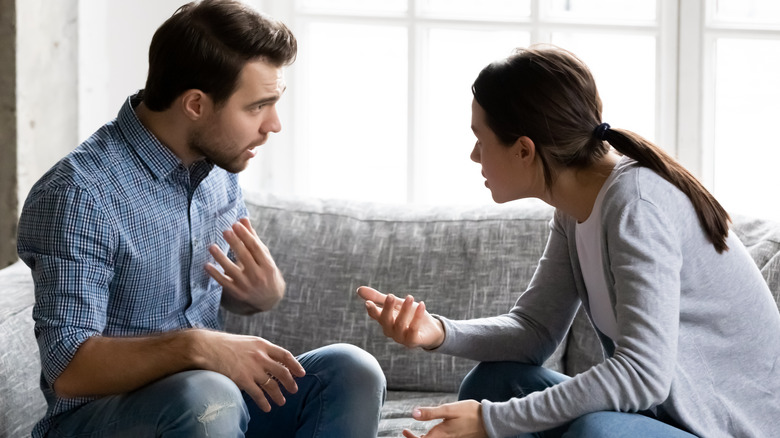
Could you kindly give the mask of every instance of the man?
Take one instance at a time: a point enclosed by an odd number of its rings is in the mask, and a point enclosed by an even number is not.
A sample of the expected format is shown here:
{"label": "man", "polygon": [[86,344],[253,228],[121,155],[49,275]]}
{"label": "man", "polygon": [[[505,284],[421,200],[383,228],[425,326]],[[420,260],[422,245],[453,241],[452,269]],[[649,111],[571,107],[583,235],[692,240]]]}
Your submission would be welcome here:
{"label": "man", "polygon": [[259,239],[248,220],[237,177],[271,133],[281,129],[275,106],[285,89],[281,70],[296,57],[297,43],[291,32],[283,25],[233,0],[205,0],[183,6],[156,31],[151,44],[146,89],[127,99],[117,116],[51,169],[31,190],[19,221],[18,254],[32,270],[36,289],[35,330],[42,361],[41,387],[49,406],[45,417],[36,426],[32,436],[152,436],[189,437],[270,436],[375,437],[386,384],[376,360],[361,349],[345,345],[328,346],[296,357],[265,339],[219,332],[219,304],[231,311],[247,314],[270,310],[282,297],[286,285],[266,246]]}

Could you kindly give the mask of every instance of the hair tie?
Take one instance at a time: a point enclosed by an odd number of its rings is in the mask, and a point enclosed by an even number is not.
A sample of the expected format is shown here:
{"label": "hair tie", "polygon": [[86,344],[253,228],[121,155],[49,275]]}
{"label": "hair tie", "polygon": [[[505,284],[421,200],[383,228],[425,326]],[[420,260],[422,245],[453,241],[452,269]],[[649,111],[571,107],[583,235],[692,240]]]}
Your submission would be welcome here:
{"label": "hair tie", "polygon": [[593,133],[596,138],[604,142],[606,133],[610,128],[610,125],[607,123],[602,123],[596,127]]}

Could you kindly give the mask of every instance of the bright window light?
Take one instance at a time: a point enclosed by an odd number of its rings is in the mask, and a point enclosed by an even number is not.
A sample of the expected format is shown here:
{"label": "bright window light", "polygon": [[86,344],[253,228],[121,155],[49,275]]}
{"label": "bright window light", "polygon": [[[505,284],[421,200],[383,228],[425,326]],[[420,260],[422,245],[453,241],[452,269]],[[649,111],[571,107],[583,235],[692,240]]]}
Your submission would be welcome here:
{"label": "bright window light", "polygon": [[780,83],[777,78],[780,67],[780,40],[722,38],[716,42],[716,72],[714,138],[714,194],[729,212],[769,216],[780,219],[780,205],[769,196],[780,184],[776,165],[780,160],[780,142],[776,134],[776,127],[780,118]]}

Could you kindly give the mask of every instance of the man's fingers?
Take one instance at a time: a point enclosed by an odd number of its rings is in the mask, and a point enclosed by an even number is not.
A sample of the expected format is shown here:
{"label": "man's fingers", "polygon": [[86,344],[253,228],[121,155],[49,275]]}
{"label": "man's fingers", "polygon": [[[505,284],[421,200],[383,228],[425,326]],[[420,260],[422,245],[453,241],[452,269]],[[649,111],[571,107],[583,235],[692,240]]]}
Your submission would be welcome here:
{"label": "man's fingers", "polygon": [[211,277],[217,281],[220,285],[224,287],[228,287],[231,283],[231,279],[225,275],[211,263],[207,263],[204,268]]}
{"label": "man's fingers", "polygon": [[303,369],[303,365],[301,365],[289,351],[279,348],[283,352],[280,354],[274,354],[268,355],[276,362],[269,367],[268,371],[275,376],[278,380],[282,380],[284,387],[293,392],[292,387],[298,388],[297,387],[292,377],[302,377],[306,375],[306,370]]}
{"label": "man's fingers", "polygon": [[239,218],[239,222],[250,231],[255,237],[259,237],[258,236],[256,232],[252,226],[248,217],[244,217],[240,219]]}
{"label": "man's fingers", "polygon": [[278,406],[282,406],[286,403],[286,399],[282,393],[279,385],[277,381],[274,377],[269,376],[268,380],[258,383],[263,390],[274,402]]}
{"label": "man's fingers", "polygon": [[[237,261],[242,262],[245,266],[247,262],[253,259],[253,255],[250,251],[246,244],[245,237],[250,233],[239,224],[235,224],[232,228],[224,231],[223,236],[235,254]],[[238,234],[243,233],[243,237]]]}
{"label": "man's fingers", "polygon": [[243,246],[244,246],[257,264],[264,265],[274,265],[270,252],[267,247],[259,238],[254,230],[244,217],[240,221],[232,226],[232,230],[238,238]]}
{"label": "man's fingers", "polygon": [[226,275],[234,279],[239,270],[239,269],[233,261],[228,258],[226,254],[222,252],[218,245],[214,244],[209,247],[209,252],[215,260],[223,269]]}
{"label": "man's fingers", "polygon": [[243,388],[250,396],[254,400],[257,405],[262,411],[267,413],[271,411],[271,406],[267,399],[266,399],[264,391],[259,387],[259,384],[255,384],[250,388]]}

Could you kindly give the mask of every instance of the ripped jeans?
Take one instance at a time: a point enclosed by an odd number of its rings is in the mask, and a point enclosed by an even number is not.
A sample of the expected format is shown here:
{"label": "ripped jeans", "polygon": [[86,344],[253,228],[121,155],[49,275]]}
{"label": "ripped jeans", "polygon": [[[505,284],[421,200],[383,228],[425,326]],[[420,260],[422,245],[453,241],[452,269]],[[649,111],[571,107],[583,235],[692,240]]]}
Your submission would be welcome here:
{"label": "ripped jeans", "polygon": [[265,413],[228,378],[215,372],[198,370],[182,372],[162,379],[131,393],[101,398],[57,417],[46,437],[145,437],[188,438],[209,437],[213,438],[234,437],[350,437],[361,438],[376,436],[381,407],[385,396],[385,377],[374,357],[353,345],[336,344],[317,349],[301,355],[297,358],[308,374],[304,377],[296,380],[299,390],[295,395],[282,390],[287,401],[281,408],[273,403],[271,413]]}

